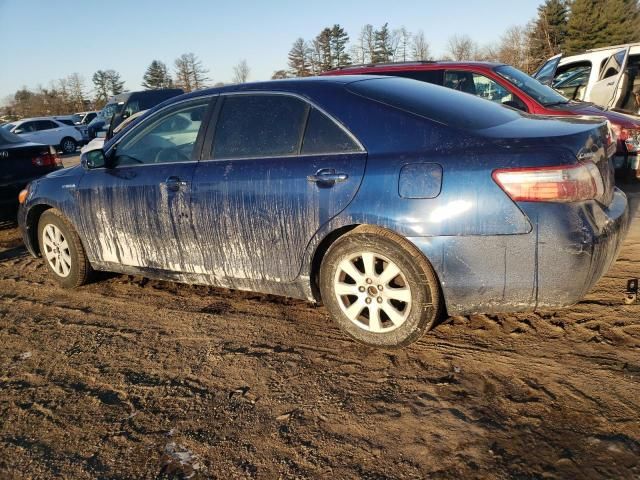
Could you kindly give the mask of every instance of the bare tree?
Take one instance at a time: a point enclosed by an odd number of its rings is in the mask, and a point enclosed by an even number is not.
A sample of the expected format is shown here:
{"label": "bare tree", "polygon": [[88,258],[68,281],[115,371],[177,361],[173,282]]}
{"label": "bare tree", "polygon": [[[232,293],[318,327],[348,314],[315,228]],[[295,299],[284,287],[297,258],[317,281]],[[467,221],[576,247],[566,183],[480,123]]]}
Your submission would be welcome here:
{"label": "bare tree", "polygon": [[275,70],[271,77],[272,80],[280,79],[284,79],[289,78],[289,73],[285,70],[277,70],[276,72]]}
{"label": "bare tree", "polygon": [[232,68],[234,72],[232,82],[235,83],[245,83],[248,79],[250,73],[250,69],[245,59],[242,59],[237,65]]}
{"label": "bare tree", "polygon": [[460,36],[455,34],[454,36],[450,37],[448,41],[447,53],[454,61],[469,60],[473,60],[477,58],[478,48],[476,44],[469,36],[465,35]]}
{"label": "bare tree", "polygon": [[86,95],[86,89],[84,81],[84,78],[77,73],[74,73],[67,77],[67,82],[69,97],[71,103],[74,111],[81,111],[85,109]]}
{"label": "bare tree", "polygon": [[410,60],[411,56],[412,39],[413,37],[411,33],[403,26],[398,29],[394,31],[394,35],[396,44],[395,48],[394,57],[394,61],[406,61]]}
{"label": "bare tree", "polygon": [[412,58],[413,60],[422,61],[431,60],[430,49],[429,45],[424,36],[424,32],[421,30],[413,35],[411,48]]}
{"label": "bare tree", "polygon": [[204,68],[200,60],[192,53],[187,53],[182,55],[175,60],[175,84],[186,92],[202,89],[210,79],[207,75],[210,71]]}
{"label": "bare tree", "polygon": [[351,56],[355,64],[362,64],[371,63],[374,54],[375,46],[375,32],[374,28],[371,24],[367,24],[362,28],[356,44],[351,48]]}
{"label": "bare tree", "polygon": [[518,26],[512,26],[502,36],[497,52],[497,60],[504,63],[512,65],[526,72],[530,71],[532,64],[530,44],[530,36],[525,28]]}

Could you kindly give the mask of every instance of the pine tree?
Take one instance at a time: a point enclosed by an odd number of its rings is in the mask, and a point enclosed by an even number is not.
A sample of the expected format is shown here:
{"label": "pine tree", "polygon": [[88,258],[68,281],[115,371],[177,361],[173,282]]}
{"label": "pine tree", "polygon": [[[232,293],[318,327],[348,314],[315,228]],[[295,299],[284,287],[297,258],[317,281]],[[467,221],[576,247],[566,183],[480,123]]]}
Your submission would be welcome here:
{"label": "pine tree", "polygon": [[561,52],[567,37],[567,24],[568,8],[566,0],[546,0],[546,2],[538,7],[538,16],[533,22],[529,31],[529,42],[530,54],[533,65],[538,65],[545,61],[549,58]]}
{"label": "pine tree", "polygon": [[332,30],[329,28],[324,28],[313,41],[313,69],[314,73],[322,73],[331,70],[333,64],[332,51]]}
{"label": "pine tree", "polygon": [[97,70],[94,74],[92,78],[92,83],[93,81],[95,92],[95,102],[98,104],[102,104],[106,102],[109,96],[110,91],[109,90],[108,76],[106,71],[102,70]]}
{"label": "pine tree", "polygon": [[333,68],[339,68],[350,64],[351,60],[349,55],[346,50],[347,45],[349,41],[349,34],[338,24],[334,24],[331,30],[331,36],[330,41],[332,65]]}
{"label": "pine tree", "polygon": [[391,60],[393,52],[390,32],[388,27],[388,23],[385,23],[379,30],[374,31],[374,48],[373,52],[372,63],[377,63],[388,62]]}
{"label": "pine tree", "polygon": [[292,76],[297,77],[306,77],[311,75],[311,63],[310,58],[311,54],[310,49],[307,43],[304,39],[298,38],[294,43],[288,55],[288,60],[289,70]]}
{"label": "pine tree", "polygon": [[[567,36],[564,54],[572,54],[600,46],[607,28],[603,14],[609,2],[606,0],[574,0],[571,5],[570,9],[570,13],[567,25]],[[612,45],[609,41],[605,39],[606,45]]]}
{"label": "pine tree", "polygon": [[603,46],[616,45],[640,41],[640,2],[637,0],[607,0],[605,9],[602,12],[602,20],[605,27],[601,32],[597,46]]}
{"label": "pine tree", "polygon": [[160,89],[173,87],[173,82],[168,72],[167,65],[158,60],[153,60],[147,69],[143,77],[142,87],[148,90]]}

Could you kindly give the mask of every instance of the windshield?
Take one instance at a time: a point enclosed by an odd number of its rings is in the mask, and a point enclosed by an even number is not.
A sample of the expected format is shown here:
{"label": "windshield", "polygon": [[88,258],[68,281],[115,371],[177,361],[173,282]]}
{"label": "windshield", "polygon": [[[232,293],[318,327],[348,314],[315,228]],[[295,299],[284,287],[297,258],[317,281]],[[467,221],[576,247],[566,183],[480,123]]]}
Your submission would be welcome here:
{"label": "windshield", "polygon": [[535,100],[544,106],[548,106],[569,103],[568,99],[551,88],[541,83],[537,80],[517,69],[511,66],[504,65],[495,68],[496,73],[523,91]]}
{"label": "windshield", "polygon": [[103,109],[101,113],[102,116],[105,120],[108,123],[113,115],[115,114],[119,104],[113,103],[109,104],[107,104]]}
{"label": "windshield", "polygon": [[12,123],[8,123],[1,126],[0,127],[2,129],[9,131],[13,129],[13,128],[17,125]]}

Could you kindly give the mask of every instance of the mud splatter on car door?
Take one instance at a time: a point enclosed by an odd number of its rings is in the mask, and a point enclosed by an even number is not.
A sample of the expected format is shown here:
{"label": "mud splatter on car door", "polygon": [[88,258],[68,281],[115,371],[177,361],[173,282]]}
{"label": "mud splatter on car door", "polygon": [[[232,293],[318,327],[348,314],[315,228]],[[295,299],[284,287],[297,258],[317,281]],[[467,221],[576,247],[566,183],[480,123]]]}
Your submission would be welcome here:
{"label": "mud splatter on car door", "polygon": [[359,143],[325,115],[299,98],[285,95],[256,95],[229,96],[225,99],[217,119],[212,153],[199,163],[195,171],[192,201],[192,215],[196,237],[204,256],[204,270],[215,273],[216,277],[249,280],[291,281],[298,275],[304,251],[309,241],[318,229],[347,206],[358,190],[364,171],[366,155]]}

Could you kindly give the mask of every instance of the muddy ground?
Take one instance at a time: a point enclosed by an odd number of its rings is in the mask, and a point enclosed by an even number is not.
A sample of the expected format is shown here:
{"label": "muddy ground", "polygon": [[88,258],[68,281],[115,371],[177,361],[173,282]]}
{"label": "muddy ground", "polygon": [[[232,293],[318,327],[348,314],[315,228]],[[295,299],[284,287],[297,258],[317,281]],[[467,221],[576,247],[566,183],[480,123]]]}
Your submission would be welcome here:
{"label": "muddy ground", "polygon": [[640,305],[624,305],[622,293],[628,278],[640,276],[640,187],[629,188],[636,216],[618,261],[583,302],[571,308],[534,313],[449,318],[416,345],[401,351],[379,351],[360,346],[345,338],[329,319],[325,310],[300,301],[146,280],[140,277],[108,276],[76,291],[63,291],[51,282],[41,261],[27,256],[15,228],[0,229],[0,478],[373,478],[640,478]]}

